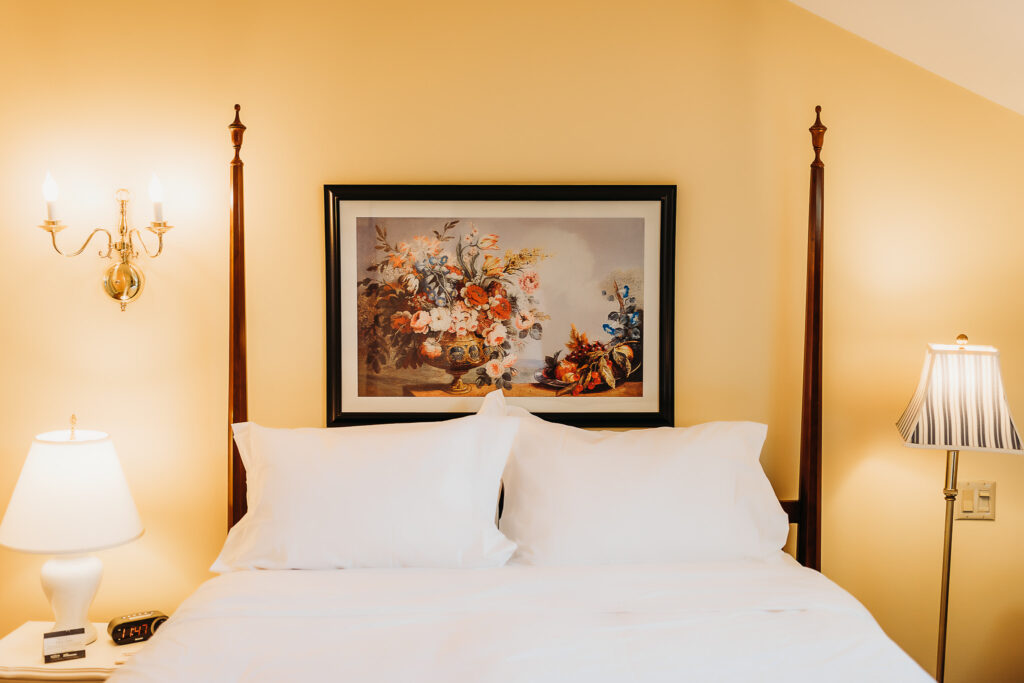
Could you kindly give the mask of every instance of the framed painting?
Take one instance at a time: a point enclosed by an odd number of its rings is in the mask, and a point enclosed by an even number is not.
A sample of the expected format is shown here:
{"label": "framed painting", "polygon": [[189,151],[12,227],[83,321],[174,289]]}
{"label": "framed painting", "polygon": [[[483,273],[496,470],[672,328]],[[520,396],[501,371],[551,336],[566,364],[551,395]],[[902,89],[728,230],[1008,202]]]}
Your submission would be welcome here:
{"label": "framed painting", "polygon": [[623,185],[579,186],[325,185],[327,416],[328,426],[441,419],[474,412],[487,392],[502,389],[508,400],[548,420],[581,426],[625,427],[673,424],[673,343],[675,186]]}

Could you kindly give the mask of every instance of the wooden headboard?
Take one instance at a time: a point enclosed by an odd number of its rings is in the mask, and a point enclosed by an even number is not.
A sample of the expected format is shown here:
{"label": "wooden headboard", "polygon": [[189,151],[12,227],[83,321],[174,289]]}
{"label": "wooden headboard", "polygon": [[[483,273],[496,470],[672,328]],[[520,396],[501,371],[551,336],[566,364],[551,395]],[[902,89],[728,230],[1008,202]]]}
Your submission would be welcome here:
{"label": "wooden headboard", "polygon": [[[808,232],[808,244],[799,487],[799,499],[780,501],[791,522],[798,524],[796,558],[807,567],[820,569],[821,423],[822,401],[822,254],[824,193],[824,165],[820,157],[826,127],[820,122],[820,106],[815,108],[816,118],[810,129],[814,156],[811,166]],[[228,412],[229,462],[228,523],[231,527],[246,513],[246,485],[244,468],[231,435],[231,424],[247,421],[247,381],[245,317],[244,226],[243,165],[240,154],[245,127],[240,120],[240,106],[235,104],[235,117],[229,128],[235,155],[230,163],[231,200],[230,225],[229,407]]]}

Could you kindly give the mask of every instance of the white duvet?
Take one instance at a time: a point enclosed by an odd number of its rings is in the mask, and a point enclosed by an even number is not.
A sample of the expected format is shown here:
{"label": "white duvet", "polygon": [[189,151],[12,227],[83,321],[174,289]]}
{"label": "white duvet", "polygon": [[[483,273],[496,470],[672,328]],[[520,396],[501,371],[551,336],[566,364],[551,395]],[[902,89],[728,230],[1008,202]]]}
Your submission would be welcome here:
{"label": "white duvet", "polygon": [[869,613],[851,596],[818,573],[803,568],[782,554],[767,562],[571,567],[532,567],[511,565],[496,569],[460,570],[407,569],[312,571],[250,571],[225,574],[202,585],[111,681],[395,681],[480,682],[829,681],[931,681],[927,674],[884,634]]}

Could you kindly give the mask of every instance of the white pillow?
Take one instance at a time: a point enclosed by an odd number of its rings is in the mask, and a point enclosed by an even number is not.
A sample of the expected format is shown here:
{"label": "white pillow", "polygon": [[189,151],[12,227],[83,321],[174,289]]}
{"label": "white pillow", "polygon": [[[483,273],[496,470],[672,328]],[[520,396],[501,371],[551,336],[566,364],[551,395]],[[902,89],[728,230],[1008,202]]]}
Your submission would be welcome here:
{"label": "white pillow", "polygon": [[788,533],[788,521],[757,459],[766,435],[766,426],[748,422],[715,422],[688,428],[657,428],[618,432],[585,430],[549,423],[513,407],[508,413],[522,415],[520,429],[504,475],[505,499],[499,529],[518,545],[516,560],[535,565],[597,564],[726,560],[767,557],[783,547]]}
{"label": "white pillow", "polygon": [[248,512],[230,531],[221,552],[211,569],[216,572],[249,569],[315,569],[373,567],[436,567],[461,568],[503,566],[516,548],[494,525],[501,476],[517,426],[516,420],[471,416],[442,422],[394,424],[330,429],[272,429],[249,423],[234,425],[235,438],[246,469]]}

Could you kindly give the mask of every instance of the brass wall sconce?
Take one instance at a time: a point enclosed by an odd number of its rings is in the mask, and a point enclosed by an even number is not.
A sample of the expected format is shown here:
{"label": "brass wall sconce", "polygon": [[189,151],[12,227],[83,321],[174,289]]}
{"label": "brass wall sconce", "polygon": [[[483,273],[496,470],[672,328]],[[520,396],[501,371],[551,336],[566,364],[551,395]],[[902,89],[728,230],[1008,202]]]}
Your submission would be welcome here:
{"label": "brass wall sconce", "polygon": [[149,188],[150,197],[153,203],[154,221],[146,228],[156,235],[158,241],[155,252],[150,250],[138,229],[128,227],[126,211],[132,194],[126,189],[119,189],[114,195],[120,206],[120,216],[116,239],[107,228],[97,228],[92,231],[78,250],[70,253],[64,251],[57,245],[56,234],[67,227],[55,218],[55,206],[58,193],[57,184],[48,172],[42,188],[46,206],[47,216],[40,228],[50,233],[53,247],[57,253],[70,258],[82,254],[94,236],[102,232],[107,238],[107,247],[98,251],[100,257],[117,259],[104,273],[103,286],[107,294],[119,303],[122,311],[141,294],[145,281],[143,273],[132,261],[144,253],[151,258],[157,258],[163,251],[163,235],[173,227],[163,220],[162,188],[156,176],[152,177]]}

